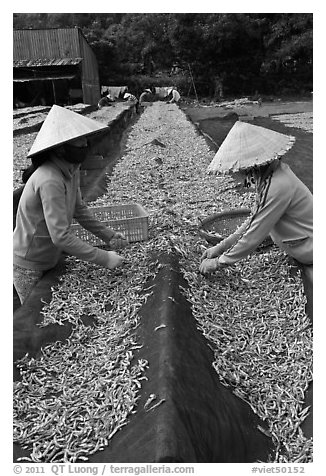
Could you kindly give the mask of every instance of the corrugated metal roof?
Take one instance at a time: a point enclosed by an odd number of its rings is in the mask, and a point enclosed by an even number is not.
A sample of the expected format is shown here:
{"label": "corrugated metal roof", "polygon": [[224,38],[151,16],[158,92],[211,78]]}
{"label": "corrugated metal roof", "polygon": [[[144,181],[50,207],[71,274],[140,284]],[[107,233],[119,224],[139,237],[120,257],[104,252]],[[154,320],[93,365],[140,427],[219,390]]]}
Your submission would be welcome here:
{"label": "corrugated metal roof", "polygon": [[80,56],[75,58],[62,58],[52,59],[48,58],[22,59],[17,60],[17,59],[13,61],[13,67],[31,67],[54,66],[58,66],[77,65],[83,60]]}
{"label": "corrugated metal roof", "polygon": [[26,82],[35,81],[54,80],[70,79],[68,80],[74,79],[75,75],[49,75],[45,77],[39,76],[40,77],[26,78],[14,78],[13,81],[16,82]]}
{"label": "corrugated metal roof", "polygon": [[83,57],[80,47],[79,36],[79,30],[75,28],[69,29],[51,29],[35,30],[31,29],[23,30],[14,30],[13,35],[13,60],[36,60],[41,58],[42,60],[51,59],[51,60],[69,58],[76,58]]}

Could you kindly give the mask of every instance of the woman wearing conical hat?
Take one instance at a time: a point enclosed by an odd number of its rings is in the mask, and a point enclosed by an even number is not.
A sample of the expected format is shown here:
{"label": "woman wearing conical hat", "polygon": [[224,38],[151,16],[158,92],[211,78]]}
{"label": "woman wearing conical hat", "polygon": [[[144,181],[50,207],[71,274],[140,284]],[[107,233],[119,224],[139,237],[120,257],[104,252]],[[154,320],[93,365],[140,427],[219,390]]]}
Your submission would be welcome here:
{"label": "woman wearing conical hat", "polygon": [[113,102],[114,104],[114,99],[112,98],[110,94],[107,94],[98,101],[98,109],[102,109],[104,107],[108,107],[112,105]]}
{"label": "woman wearing conical hat", "polygon": [[134,102],[138,101],[136,97],[132,94],[128,92],[123,95],[123,99],[127,101]]}
{"label": "woman wearing conical hat", "polygon": [[246,186],[254,186],[256,190],[256,206],[250,218],[234,233],[215,246],[208,249],[203,253],[200,271],[204,274],[215,271],[220,267],[231,265],[244,258],[254,251],[269,234],[275,243],[291,257],[301,264],[305,274],[312,283],[313,248],[313,198],[312,194],[293,172],[287,164],[279,160],[293,145],[295,138],[268,129],[243,122],[237,120],[217,152],[208,169],[212,173],[241,172],[244,176]]}
{"label": "woman wearing conical hat", "polygon": [[137,97],[132,94],[128,92],[126,92],[123,96],[123,98],[125,101],[132,102],[135,104],[135,108],[137,113],[139,113],[139,102],[137,98]]}
{"label": "woman wearing conical hat", "polygon": [[180,94],[177,89],[176,87],[173,87],[169,88],[167,92],[168,92],[168,99],[170,99],[166,102],[169,104],[171,103],[175,103],[177,104],[180,102],[181,98]]}
{"label": "woman wearing conical hat", "polygon": [[150,88],[146,88],[141,94],[139,98],[139,103],[141,106],[143,102],[152,102],[155,94],[152,92]]}
{"label": "woman wearing conical hat", "polygon": [[25,186],[19,202],[13,239],[14,257],[14,284],[22,304],[46,271],[54,267],[58,262],[63,251],[80,259],[112,269],[122,264],[122,259],[115,251],[106,251],[92,246],[80,239],[68,229],[74,217],[82,226],[109,244],[113,238],[122,245],[127,243],[123,235],[108,228],[94,217],[82,200],[79,184],[79,168],[87,154],[87,138],[108,128],[104,125],[54,104],[51,109],[38,134],[28,155],[32,161],[32,165],[23,176]]}

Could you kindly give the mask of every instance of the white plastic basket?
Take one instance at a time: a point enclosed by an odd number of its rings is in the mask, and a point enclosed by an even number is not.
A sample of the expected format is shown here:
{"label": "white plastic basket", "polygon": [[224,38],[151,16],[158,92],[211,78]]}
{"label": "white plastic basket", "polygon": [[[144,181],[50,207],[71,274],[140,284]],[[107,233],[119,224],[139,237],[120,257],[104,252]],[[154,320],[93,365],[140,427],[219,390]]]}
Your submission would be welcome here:
{"label": "white plastic basket", "polygon": [[[131,204],[126,204],[101,207],[95,207],[90,209],[97,219],[107,226],[115,231],[119,231],[123,233],[130,243],[131,242],[144,241],[148,239],[148,214],[141,205],[135,203]],[[80,238],[93,245],[102,245],[105,243],[100,239],[74,221],[71,225],[71,230]]]}

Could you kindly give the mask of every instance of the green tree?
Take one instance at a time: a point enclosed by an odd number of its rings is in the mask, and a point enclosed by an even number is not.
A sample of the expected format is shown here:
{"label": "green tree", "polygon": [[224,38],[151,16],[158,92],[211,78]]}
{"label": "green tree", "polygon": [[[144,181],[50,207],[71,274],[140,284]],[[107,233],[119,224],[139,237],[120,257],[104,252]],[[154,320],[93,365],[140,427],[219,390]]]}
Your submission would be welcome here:
{"label": "green tree", "polygon": [[313,29],[313,15],[304,13],[167,13],[34,13],[22,14],[16,13],[13,18],[14,28],[49,28],[80,27],[97,56],[101,80],[106,83],[117,81],[124,84],[133,79],[147,75],[148,80],[160,76],[163,82],[170,82],[168,72],[176,61],[183,69],[183,77],[191,71],[197,86],[199,94],[213,94],[215,78],[222,78],[226,93],[230,95],[252,94],[256,91],[274,93],[291,89],[295,92],[312,89]]}

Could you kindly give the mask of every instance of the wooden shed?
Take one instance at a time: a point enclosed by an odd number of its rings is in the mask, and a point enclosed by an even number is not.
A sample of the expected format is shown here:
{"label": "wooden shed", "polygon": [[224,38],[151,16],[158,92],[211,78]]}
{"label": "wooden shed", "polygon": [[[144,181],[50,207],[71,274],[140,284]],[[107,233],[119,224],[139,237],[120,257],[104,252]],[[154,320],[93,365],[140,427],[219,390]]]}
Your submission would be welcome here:
{"label": "wooden shed", "polygon": [[97,60],[93,51],[79,28],[30,29],[13,31],[13,57],[14,107],[57,104],[62,105],[74,104],[80,102],[87,104],[96,104],[100,98],[100,85]]}

